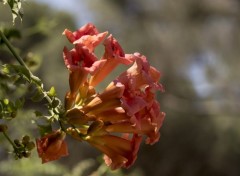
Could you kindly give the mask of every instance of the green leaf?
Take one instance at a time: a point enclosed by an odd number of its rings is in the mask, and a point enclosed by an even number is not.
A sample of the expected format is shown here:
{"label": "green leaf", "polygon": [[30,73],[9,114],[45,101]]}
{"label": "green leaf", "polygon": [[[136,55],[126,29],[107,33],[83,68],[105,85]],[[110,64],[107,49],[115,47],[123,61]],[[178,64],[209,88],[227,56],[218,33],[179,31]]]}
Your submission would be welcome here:
{"label": "green leaf", "polygon": [[18,16],[22,21],[23,13],[21,6],[22,6],[21,2],[22,4],[21,0],[7,0],[2,1],[6,4],[6,2],[7,2],[11,9],[12,13],[13,25],[15,22],[15,20]]}
{"label": "green leaf", "polygon": [[[17,108],[15,107],[14,103],[8,100],[8,104],[7,105],[6,103],[8,112],[12,112],[11,113],[15,111],[16,111]],[[6,99],[5,98],[5,100],[6,100]]]}
{"label": "green leaf", "polygon": [[3,68],[1,70],[4,74],[12,76],[17,75],[21,75],[19,76],[23,75],[30,83],[31,78],[31,74],[29,70],[28,69],[21,65],[5,64],[1,67]]}
{"label": "green leaf", "polygon": [[10,72],[9,68],[5,65],[0,66],[2,67],[1,70],[2,73],[7,75],[11,73]]}
{"label": "green leaf", "polygon": [[[10,39],[15,38],[17,39],[21,38],[21,34],[20,30],[13,28],[6,28],[1,26],[3,25],[0,25],[0,30],[1,28],[5,36],[8,40],[12,40]],[[0,45],[4,44],[6,43],[2,40],[4,39],[0,39]]]}
{"label": "green leaf", "polygon": [[4,99],[3,102],[6,106],[7,105],[9,104],[9,100],[8,99]]}
{"label": "green leaf", "polygon": [[16,86],[23,84],[26,84],[27,82],[26,78],[25,80],[23,76],[21,76],[17,78],[14,83]]}
{"label": "green leaf", "polygon": [[31,98],[32,101],[34,102],[38,102],[42,100],[45,96],[41,91],[40,88],[37,88],[36,92],[35,93]]}
{"label": "green leaf", "polygon": [[56,96],[56,92],[54,87],[51,87],[47,94],[49,95],[47,96],[54,97]]}
{"label": "green leaf", "polygon": [[14,103],[8,99],[3,99],[1,100],[0,101],[0,118],[3,118],[7,120],[10,120],[16,117],[18,108],[17,109],[16,102]]}
{"label": "green leaf", "polygon": [[52,108],[55,108],[59,106],[61,102],[60,101],[59,99],[54,98],[52,101]]}
{"label": "green leaf", "polygon": [[21,38],[21,33],[18,29],[12,28],[4,28],[3,32],[7,39],[16,38]]}

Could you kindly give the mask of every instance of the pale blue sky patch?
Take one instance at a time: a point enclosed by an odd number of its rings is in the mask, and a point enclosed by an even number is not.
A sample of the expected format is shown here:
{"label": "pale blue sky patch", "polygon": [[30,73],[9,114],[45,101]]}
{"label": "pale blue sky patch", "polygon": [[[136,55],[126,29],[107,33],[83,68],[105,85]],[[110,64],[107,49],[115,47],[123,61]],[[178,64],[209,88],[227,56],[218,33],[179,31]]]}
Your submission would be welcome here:
{"label": "pale blue sky patch", "polygon": [[219,60],[219,56],[215,53],[210,51],[206,51],[196,54],[191,57],[192,62],[190,63],[186,73],[192,82],[195,89],[197,93],[200,97],[206,97],[215,92],[216,86],[216,84],[214,87],[212,80],[209,80],[209,78],[207,74],[207,69],[211,69],[214,74],[214,80],[216,80],[216,81],[220,78],[224,77],[226,70]]}
{"label": "pale blue sky patch", "polygon": [[57,10],[67,11],[68,13],[72,14],[78,26],[81,26],[89,22],[92,22],[94,18],[87,6],[86,2],[83,0],[34,0],[37,2],[47,4],[51,7]]}

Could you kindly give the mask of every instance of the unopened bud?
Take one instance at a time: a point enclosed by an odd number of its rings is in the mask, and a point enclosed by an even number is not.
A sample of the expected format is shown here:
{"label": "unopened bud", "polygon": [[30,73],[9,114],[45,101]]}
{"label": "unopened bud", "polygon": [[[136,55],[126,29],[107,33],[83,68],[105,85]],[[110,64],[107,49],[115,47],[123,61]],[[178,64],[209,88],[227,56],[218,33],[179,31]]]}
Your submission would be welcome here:
{"label": "unopened bud", "polygon": [[22,146],[22,142],[21,144],[20,140],[16,139],[15,138],[14,142],[18,148],[19,147]]}
{"label": "unopened bud", "polygon": [[28,144],[27,142],[26,148],[29,150],[31,150],[35,148],[35,143],[33,142],[29,142]]}
{"label": "unopened bud", "polygon": [[29,144],[30,138],[28,135],[25,135],[24,137],[23,135],[22,142],[24,145],[27,145],[28,142]]}
{"label": "unopened bud", "polygon": [[23,157],[27,158],[31,156],[31,152],[27,151],[22,153]]}

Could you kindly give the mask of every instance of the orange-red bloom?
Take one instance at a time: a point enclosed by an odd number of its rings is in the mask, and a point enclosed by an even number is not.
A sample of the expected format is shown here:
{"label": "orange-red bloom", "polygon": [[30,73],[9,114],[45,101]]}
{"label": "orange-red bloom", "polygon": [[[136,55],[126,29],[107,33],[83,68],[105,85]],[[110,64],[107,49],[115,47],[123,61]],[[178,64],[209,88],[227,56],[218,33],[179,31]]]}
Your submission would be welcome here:
{"label": "orange-red bloom", "polygon": [[59,131],[55,131],[49,134],[48,134],[40,139],[37,139],[36,141],[38,154],[41,159],[42,159],[42,163],[45,163],[53,160],[57,160],[60,158],[68,155],[68,151],[66,141],[65,143],[64,139],[66,135],[64,132]]}
{"label": "orange-red bloom", "polygon": [[[122,167],[127,168],[133,164],[137,157],[137,153],[143,136],[146,136],[145,144],[155,144],[159,139],[160,135],[159,131],[162,125],[165,115],[160,109],[160,105],[156,99],[155,95],[157,91],[164,91],[160,83],[159,84],[160,75],[159,71],[150,65],[146,57],[138,53],[130,54],[125,54],[122,48],[116,39],[111,34],[106,38],[107,32],[99,33],[95,26],[91,24],[88,24],[74,32],[65,29],[64,33],[68,39],[75,47],[71,50],[64,48],[63,54],[65,63],[70,73],[69,79],[70,89],[65,98],[65,106],[66,110],[65,117],[67,122],[76,128],[68,128],[68,134],[81,141],[85,141],[105,154],[104,160],[113,170]],[[96,92],[95,87],[109,75],[119,64],[130,65],[132,66],[117,77],[100,93]],[[95,55],[94,50],[102,41],[103,43],[105,52],[100,59]]]}

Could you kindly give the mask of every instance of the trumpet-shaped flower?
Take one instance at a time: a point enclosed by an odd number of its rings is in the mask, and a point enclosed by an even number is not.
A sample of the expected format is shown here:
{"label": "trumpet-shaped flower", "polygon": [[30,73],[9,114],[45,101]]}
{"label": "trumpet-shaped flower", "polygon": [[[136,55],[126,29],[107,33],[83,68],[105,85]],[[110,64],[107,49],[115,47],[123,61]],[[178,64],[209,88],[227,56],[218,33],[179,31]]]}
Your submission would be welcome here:
{"label": "trumpet-shaped flower", "polygon": [[93,146],[105,154],[104,159],[106,164],[111,167],[112,170],[117,169],[122,167],[127,168],[129,168],[135,161],[137,157],[137,155],[142,138],[139,136],[135,135],[130,139],[126,139],[121,137],[110,135],[104,135],[100,136],[91,136],[85,140],[88,142]]}
{"label": "trumpet-shaped flower", "polygon": [[89,127],[88,131],[82,131],[85,135],[85,137],[81,138],[80,138],[78,134],[81,130],[79,128],[77,133],[76,129],[69,128],[68,130],[69,135],[70,134],[78,140],[82,141],[83,140],[87,142],[94,147],[105,154],[104,159],[106,164],[111,167],[112,170],[117,169],[122,167],[127,168],[129,168],[135,161],[137,157],[138,150],[141,143],[142,137],[137,135],[136,134],[131,136],[131,137],[127,135],[121,137],[119,136],[112,135],[106,132],[104,128],[105,128],[104,123],[101,121],[96,121]]}
{"label": "trumpet-shaped flower", "polygon": [[68,151],[66,141],[65,143],[64,139],[66,135],[64,132],[59,131],[55,131],[49,134],[48,134],[40,139],[37,139],[36,141],[38,153],[39,157],[42,159],[42,163],[45,163],[53,160],[57,160],[60,158],[68,155]]}

